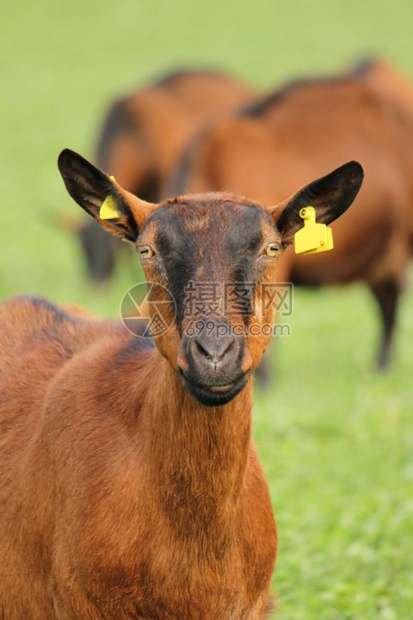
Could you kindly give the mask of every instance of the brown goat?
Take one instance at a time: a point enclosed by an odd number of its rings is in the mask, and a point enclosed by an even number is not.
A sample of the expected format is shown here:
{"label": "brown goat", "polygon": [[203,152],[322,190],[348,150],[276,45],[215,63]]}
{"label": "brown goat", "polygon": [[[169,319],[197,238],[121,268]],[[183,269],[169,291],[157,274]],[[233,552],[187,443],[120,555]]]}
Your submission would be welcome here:
{"label": "brown goat", "polygon": [[[276,532],[268,489],[251,436],[252,375],[271,337],[255,329],[274,318],[274,308],[259,312],[263,286],[274,281],[277,257],[301,226],[299,210],[311,200],[320,221],[328,223],[347,210],[361,186],[363,173],[360,165],[353,161],[308,185],[278,207],[265,209],[241,197],[223,193],[179,197],[156,205],[139,200],[77,154],[67,150],[59,157],[59,167],[70,195],[105,228],[136,244],[151,291],[151,312],[161,303],[169,329],[155,338],[156,348],[144,339],[135,338],[119,322],[90,320],[77,309],[72,314],[40,298],[14,298],[0,306],[0,382],[1,404],[0,497],[0,616],[8,620],[38,619],[45,620],[115,619],[162,620],[259,620],[270,611],[270,583],[276,556]],[[197,283],[206,287],[227,282],[239,292],[246,288],[246,313],[235,303],[226,308],[220,299],[212,316],[206,303],[198,299],[197,314],[190,311],[185,289]],[[113,218],[102,219],[101,207],[110,197]],[[164,287],[170,290],[176,302],[176,318],[172,300]],[[200,329],[199,320],[206,321],[209,330]],[[195,316],[197,328],[195,335],[190,329]]]}
{"label": "brown goat", "polygon": [[[108,111],[98,142],[96,160],[98,166],[115,177],[122,187],[146,200],[156,202],[165,197],[163,193],[166,181],[171,175],[183,147],[204,123],[223,111],[245,103],[252,98],[252,91],[245,85],[224,73],[194,69],[174,72],[117,100]],[[121,246],[116,238],[108,234],[91,219],[80,228],[79,235],[90,275],[97,283],[106,280],[113,272],[115,253]]]}
{"label": "brown goat", "polygon": [[191,192],[224,189],[251,196],[265,204],[277,202],[282,196],[290,194],[294,188],[351,156],[359,160],[365,169],[366,179],[356,207],[333,225],[335,246],[331,253],[306,256],[287,253],[283,260],[282,278],[303,285],[340,285],[359,280],[366,283],[376,298],[382,315],[383,335],[378,360],[379,367],[384,368],[390,360],[391,341],[399,296],[404,284],[413,234],[413,218],[409,215],[413,202],[413,115],[401,101],[378,86],[378,79],[368,78],[366,71],[356,71],[338,78],[297,82],[219,120],[195,138],[187,149],[174,179],[173,192]]}

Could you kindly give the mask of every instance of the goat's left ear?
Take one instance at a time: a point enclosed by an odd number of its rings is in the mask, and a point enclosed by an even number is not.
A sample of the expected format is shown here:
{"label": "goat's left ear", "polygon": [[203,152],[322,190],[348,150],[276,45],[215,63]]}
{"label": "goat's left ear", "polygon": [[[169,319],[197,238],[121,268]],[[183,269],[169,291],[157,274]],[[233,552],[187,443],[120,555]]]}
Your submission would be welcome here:
{"label": "goat's left ear", "polygon": [[268,211],[281,235],[283,244],[288,245],[292,243],[296,232],[303,227],[303,221],[299,214],[301,208],[311,206],[315,209],[317,223],[329,224],[340,216],[351,206],[361,187],[364,175],[362,166],[357,161],[350,161],[327,175],[316,180],[301,188],[298,192],[278,206],[269,209]]}
{"label": "goat's left ear", "polygon": [[150,214],[158,205],[147,203],[125,190],[112,178],[78,154],[66,148],[60,154],[58,161],[58,166],[67,190],[73,199],[90,215],[107,230],[113,234],[120,236],[129,241],[135,242],[144,223]]}

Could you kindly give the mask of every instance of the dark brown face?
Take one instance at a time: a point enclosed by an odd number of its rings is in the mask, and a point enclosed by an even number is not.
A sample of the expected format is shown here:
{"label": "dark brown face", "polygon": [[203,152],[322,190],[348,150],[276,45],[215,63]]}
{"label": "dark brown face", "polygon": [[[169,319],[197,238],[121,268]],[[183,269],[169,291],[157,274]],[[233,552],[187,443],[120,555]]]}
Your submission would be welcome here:
{"label": "dark brown face", "polygon": [[[179,197],[158,205],[148,203],[127,192],[111,178],[77,154],[66,149],[59,156],[59,168],[67,188],[73,199],[107,230],[135,244],[140,255],[147,281],[164,285],[151,288],[168,310],[171,328],[155,338],[157,348],[179,374],[185,388],[203,405],[219,405],[228,402],[242,390],[269,343],[274,316],[274,307],[265,302],[265,291],[275,283],[277,259],[303,224],[299,214],[301,208],[313,205],[318,222],[328,224],[341,215],[351,204],[359,191],[363,177],[362,167],[356,162],[349,162],[327,175],[308,184],[280,205],[265,209],[242,197],[223,193]],[[170,295],[175,300],[177,314],[175,318]]]}
{"label": "dark brown face", "polygon": [[243,388],[248,378],[257,365],[269,341],[268,329],[264,337],[259,327],[263,321],[273,323],[273,312],[258,312],[260,284],[269,279],[275,279],[274,268],[281,251],[281,237],[269,215],[260,206],[228,196],[211,194],[192,198],[175,199],[158,208],[148,219],[137,241],[143,267],[148,281],[161,283],[169,290],[175,301],[177,311],[173,337],[170,331],[158,340],[157,345],[179,373],[183,384],[196,399],[205,405],[218,405],[228,402]]}

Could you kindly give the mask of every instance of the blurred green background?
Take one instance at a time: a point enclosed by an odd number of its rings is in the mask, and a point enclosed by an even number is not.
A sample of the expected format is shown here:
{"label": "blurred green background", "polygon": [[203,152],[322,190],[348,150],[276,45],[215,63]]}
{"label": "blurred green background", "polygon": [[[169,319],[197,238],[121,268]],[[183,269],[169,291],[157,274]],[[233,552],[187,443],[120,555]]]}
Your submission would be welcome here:
{"label": "blurred green background", "polygon": [[[123,291],[141,278],[137,261],[121,260],[114,283],[96,290],[85,279],[84,268],[76,238],[56,224],[66,212],[81,219],[80,209],[68,198],[55,165],[59,150],[67,146],[91,158],[100,123],[111,99],[175,67],[210,66],[230,71],[259,88],[265,89],[297,76],[337,72],[356,60],[380,54],[395,64],[413,79],[413,3],[409,0],[379,2],[371,0],[247,1],[121,0],[117,2],[26,0],[19,3],[5,2],[2,6],[0,45],[2,89],[0,110],[2,204],[0,298],[19,293],[40,293],[56,301],[83,304],[103,316],[116,316]],[[392,369],[385,377],[371,373],[379,327],[376,308],[366,289],[354,285],[346,289],[296,292],[291,338],[277,340],[271,354],[272,382],[266,395],[258,390],[255,411],[255,435],[270,485],[279,531],[280,546],[273,588],[277,595],[279,620],[367,619],[402,620],[413,617],[413,413],[411,372],[413,365],[413,295],[406,295],[402,304]]]}

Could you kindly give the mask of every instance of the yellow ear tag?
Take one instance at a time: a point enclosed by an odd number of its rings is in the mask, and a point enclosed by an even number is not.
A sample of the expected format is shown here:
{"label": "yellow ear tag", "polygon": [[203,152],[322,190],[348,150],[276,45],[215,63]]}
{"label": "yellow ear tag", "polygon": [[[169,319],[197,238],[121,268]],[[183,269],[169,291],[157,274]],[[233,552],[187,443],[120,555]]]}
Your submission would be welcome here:
{"label": "yellow ear tag", "polygon": [[[113,196],[109,195],[104,201],[100,207],[99,216],[100,219],[115,219],[121,217],[122,213],[117,209],[116,202]],[[113,176],[108,177],[113,181],[115,181],[115,177]]]}
{"label": "yellow ear tag", "polygon": [[300,217],[304,220],[304,227],[295,233],[294,238],[295,254],[312,254],[330,250],[334,248],[332,233],[332,229],[326,225],[321,223],[316,223],[316,214],[315,210],[311,205],[301,209],[299,213]]}
{"label": "yellow ear tag", "polygon": [[112,219],[116,219],[121,217],[121,213],[117,207],[116,202],[113,196],[109,195],[104,201],[101,206],[99,213],[99,218],[103,220]]}

